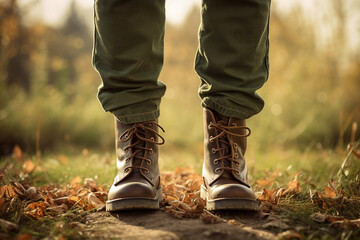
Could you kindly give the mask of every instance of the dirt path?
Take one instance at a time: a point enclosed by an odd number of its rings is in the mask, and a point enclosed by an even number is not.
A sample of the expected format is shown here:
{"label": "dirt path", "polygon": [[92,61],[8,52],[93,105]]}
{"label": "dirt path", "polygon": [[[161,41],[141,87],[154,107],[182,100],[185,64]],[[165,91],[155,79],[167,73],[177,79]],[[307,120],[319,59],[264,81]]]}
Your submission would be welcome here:
{"label": "dirt path", "polygon": [[[89,238],[104,239],[154,239],[158,240],[193,239],[261,239],[275,239],[277,235],[263,227],[269,220],[260,219],[256,213],[246,212],[242,212],[222,213],[218,214],[224,222],[212,224],[205,224],[201,219],[176,219],[164,211],[161,210],[157,211],[125,211],[112,214],[105,212],[99,212],[88,215],[85,220],[86,226],[82,230],[82,234]],[[232,220],[229,224],[228,220]]]}

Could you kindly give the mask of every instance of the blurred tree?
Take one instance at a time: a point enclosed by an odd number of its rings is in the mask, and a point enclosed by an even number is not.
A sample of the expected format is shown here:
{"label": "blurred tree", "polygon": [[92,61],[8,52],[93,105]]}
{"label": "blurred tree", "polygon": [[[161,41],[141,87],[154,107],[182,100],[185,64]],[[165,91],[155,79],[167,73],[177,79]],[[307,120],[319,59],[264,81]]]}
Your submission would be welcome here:
{"label": "blurred tree", "polygon": [[88,27],[80,13],[75,1],[73,0],[69,6],[69,7],[66,19],[62,27],[58,29],[53,29],[50,34],[47,35],[47,42],[49,59],[48,74],[49,83],[53,84],[59,88],[59,90],[64,90],[68,84],[74,84],[76,81],[78,76],[76,59],[85,54],[89,54],[91,52],[92,44],[92,37]]}
{"label": "blurred tree", "polygon": [[8,86],[13,85],[17,85],[26,89],[29,90],[30,84],[30,67],[29,62],[32,41],[30,39],[30,35],[27,28],[23,24],[21,20],[21,14],[16,0],[8,0],[0,2],[0,68],[0,72],[7,73],[0,77],[0,82],[4,83]]}

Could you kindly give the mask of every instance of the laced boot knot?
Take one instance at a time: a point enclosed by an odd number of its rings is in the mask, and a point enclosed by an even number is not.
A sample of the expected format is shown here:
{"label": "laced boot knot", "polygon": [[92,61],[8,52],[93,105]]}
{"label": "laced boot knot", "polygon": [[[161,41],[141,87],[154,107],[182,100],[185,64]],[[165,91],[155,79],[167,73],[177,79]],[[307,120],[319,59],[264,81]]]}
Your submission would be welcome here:
{"label": "laced boot knot", "polygon": [[[215,123],[211,122],[208,126],[208,129],[216,129],[218,133],[216,136],[210,136],[209,142],[218,141],[219,148],[212,148],[212,153],[220,152],[220,158],[214,159],[213,163],[217,166],[220,162],[222,166],[215,169],[215,173],[219,173],[221,170],[225,170],[234,171],[238,174],[240,174],[238,170],[233,168],[231,162],[234,162],[238,166],[240,166],[240,162],[238,158],[237,153],[235,153],[235,158],[233,158],[232,153],[232,148],[238,148],[238,146],[235,142],[233,146],[232,146],[228,137],[228,136],[241,137],[247,137],[251,135],[251,131],[248,127],[244,126],[237,126],[234,122],[230,127],[225,121],[221,120]],[[245,134],[238,134],[231,131],[232,130],[245,130],[248,132]]]}
{"label": "laced boot knot", "polygon": [[[132,151],[129,157],[125,159],[126,163],[133,159],[133,165],[125,168],[124,171],[127,172],[132,168],[135,169],[142,169],[145,173],[149,173],[149,170],[142,165],[144,161],[149,165],[153,164],[152,163],[151,159],[144,157],[146,150],[149,154],[153,154],[153,148],[146,148],[146,142],[157,145],[163,145],[165,142],[164,138],[155,130],[149,126],[155,125],[164,132],[165,132],[163,128],[157,123],[153,121],[146,121],[148,122],[137,123],[133,124],[132,128],[130,128],[123,132],[121,136],[119,137],[119,141],[124,142],[131,140],[131,144],[123,149],[126,151]],[[151,132],[161,140],[160,142],[156,141],[154,137],[148,138],[147,139],[146,135],[147,130]],[[136,162],[135,159],[141,160]]]}

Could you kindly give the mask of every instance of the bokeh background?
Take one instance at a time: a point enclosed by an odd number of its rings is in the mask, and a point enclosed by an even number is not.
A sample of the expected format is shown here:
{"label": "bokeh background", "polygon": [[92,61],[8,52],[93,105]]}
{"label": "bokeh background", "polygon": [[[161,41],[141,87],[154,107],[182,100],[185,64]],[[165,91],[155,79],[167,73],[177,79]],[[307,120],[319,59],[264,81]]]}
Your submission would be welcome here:
{"label": "bokeh background", "polygon": [[[92,165],[104,158],[114,170],[114,121],[112,115],[103,111],[96,97],[100,78],[91,65],[93,25],[92,0],[0,0],[0,154],[2,158],[13,153],[14,146],[18,146],[31,157],[39,154],[52,163],[81,156],[81,161]],[[300,168],[315,164],[322,158],[333,161],[329,154],[345,148],[348,143],[359,138],[360,102],[360,2],[356,0],[314,0],[300,1],[273,0],[272,7],[270,33],[270,78],[259,94],[267,101],[263,112],[247,121],[253,133],[249,138],[248,160],[251,170],[263,169],[290,168],[296,162]],[[167,0],[167,20],[165,42],[165,64],[159,79],[167,84],[167,91],[162,101],[160,123],[165,129],[166,146],[161,147],[161,169],[171,170],[178,166],[190,166],[200,173],[202,161],[203,140],[202,111],[197,91],[200,82],[193,69],[193,62],[198,43],[197,32],[200,21],[200,0]],[[318,152],[313,158],[310,152]]]}

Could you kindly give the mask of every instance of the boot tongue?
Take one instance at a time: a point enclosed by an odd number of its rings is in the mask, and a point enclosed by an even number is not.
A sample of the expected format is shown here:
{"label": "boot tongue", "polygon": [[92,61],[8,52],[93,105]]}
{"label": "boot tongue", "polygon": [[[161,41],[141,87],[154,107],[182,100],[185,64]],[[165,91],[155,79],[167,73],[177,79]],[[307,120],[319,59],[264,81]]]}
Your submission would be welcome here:
{"label": "boot tongue", "polygon": [[[133,153],[135,151],[138,151],[138,148],[136,147],[145,147],[145,142],[140,140],[134,134],[134,137],[132,139],[131,144],[138,142],[138,144],[134,147],[132,149]],[[133,166],[138,166],[140,167],[143,160],[139,158],[135,157],[134,157],[132,161],[133,161]],[[138,156],[143,157],[144,155],[144,150],[140,150],[135,156]],[[139,173],[140,169],[136,168],[134,168],[133,171],[133,173]],[[144,134],[143,134],[144,136],[146,135]],[[139,134],[141,134],[140,132]]]}
{"label": "boot tongue", "polygon": [[[225,144],[224,142],[220,141],[221,140],[225,141],[225,142],[229,142],[228,136],[226,133],[221,137],[219,139],[219,143],[220,148],[224,148],[226,149],[221,151],[223,156],[225,156],[231,154],[231,147],[229,144]],[[217,123],[228,127],[230,118],[228,117],[223,116],[219,114],[216,114],[216,119]],[[231,167],[231,161],[227,160],[224,160],[224,165],[227,167]],[[225,170],[224,174],[227,173],[229,174],[229,177],[232,176],[231,171],[229,170]],[[220,132],[219,133],[220,135]]]}

